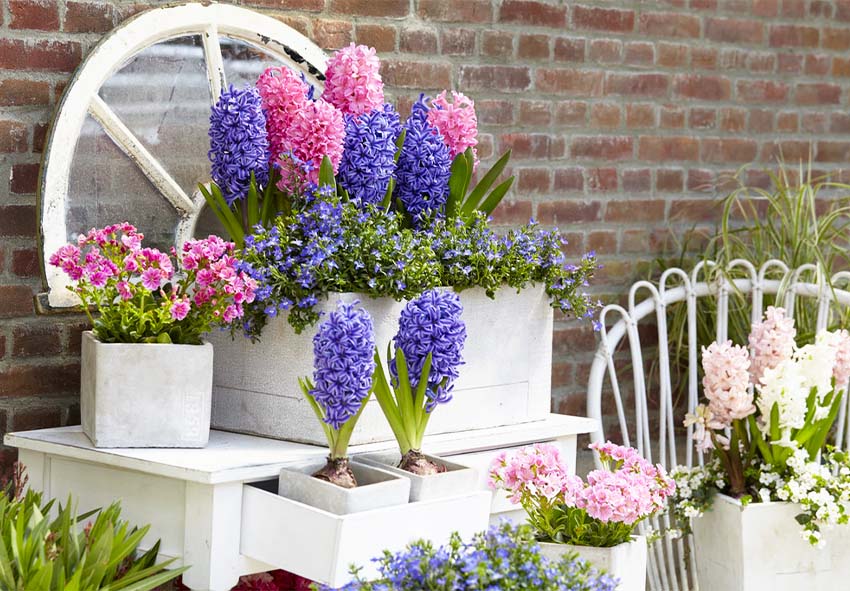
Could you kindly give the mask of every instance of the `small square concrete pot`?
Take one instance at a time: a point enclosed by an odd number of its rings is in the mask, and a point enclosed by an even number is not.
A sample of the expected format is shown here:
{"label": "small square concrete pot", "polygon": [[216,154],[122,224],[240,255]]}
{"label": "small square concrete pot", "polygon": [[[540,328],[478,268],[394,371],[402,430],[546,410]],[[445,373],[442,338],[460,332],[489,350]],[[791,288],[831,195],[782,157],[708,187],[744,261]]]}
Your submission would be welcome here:
{"label": "small square concrete pot", "polygon": [[324,462],[314,462],[288,466],[281,470],[278,488],[278,495],[338,515],[344,515],[407,503],[410,492],[410,481],[385,470],[353,461],[350,465],[358,484],[354,489],[347,489],[311,476],[322,467]]}
{"label": "small square concrete pot", "polygon": [[213,370],[213,346],[209,343],[196,345],[100,343],[90,330],[82,334],[81,373],[81,413],[83,431],[97,448],[139,447],[198,448],[206,446],[209,437]]}
{"label": "small square concrete pot", "polygon": [[478,474],[475,469],[449,461],[440,457],[422,454],[427,458],[439,465],[446,466],[446,471],[439,474],[424,476],[413,474],[398,467],[401,459],[399,452],[383,452],[379,453],[370,453],[356,456],[357,460],[367,464],[375,466],[402,477],[409,479],[411,484],[410,491],[410,502],[428,501],[462,494],[476,490],[478,486]]}
{"label": "small square concrete pot", "polygon": [[615,546],[604,548],[544,542],[540,542],[541,554],[551,560],[560,560],[563,555],[577,553],[580,558],[588,562],[599,571],[603,571],[619,580],[616,591],[645,591],[646,585],[647,543],[644,536],[633,536],[632,541]]}

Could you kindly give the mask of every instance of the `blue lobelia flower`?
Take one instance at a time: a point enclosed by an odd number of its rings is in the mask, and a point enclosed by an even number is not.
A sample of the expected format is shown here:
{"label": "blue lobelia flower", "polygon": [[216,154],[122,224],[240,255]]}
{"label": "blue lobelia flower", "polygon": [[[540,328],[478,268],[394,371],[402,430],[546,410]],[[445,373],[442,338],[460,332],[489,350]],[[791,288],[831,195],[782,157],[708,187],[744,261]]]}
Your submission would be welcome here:
{"label": "blue lobelia flower", "polygon": [[429,124],[427,116],[429,110],[426,97],[420,94],[420,99],[413,105],[410,116],[404,124],[406,134],[396,169],[396,186],[395,193],[401,201],[405,210],[416,223],[425,216],[442,214],[448,194],[448,183],[451,171],[451,160],[449,150],[437,129]]}
{"label": "blue lobelia flower", "polygon": [[376,109],[359,116],[345,115],[345,135],[343,156],[339,166],[339,182],[348,192],[350,196],[364,203],[380,204],[383,199],[395,168],[396,141],[401,129],[399,116],[392,105],[384,104],[382,109]]}
{"label": "blue lobelia flower", "polygon": [[[466,326],[461,318],[463,309],[457,294],[449,291],[432,289],[407,303],[401,313],[398,332],[394,338],[394,350],[400,348],[405,356],[411,388],[416,390],[428,353],[433,356],[428,380],[426,409],[429,413],[439,404],[449,402],[454,381],[459,375],[459,367],[463,364],[462,353],[466,338]],[[393,379],[397,382],[398,374],[395,356],[389,364]]]}
{"label": "blue lobelia flower", "polygon": [[331,312],[319,328],[313,339],[314,349],[314,387],[309,393],[324,410],[325,420],[333,429],[338,430],[346,421],[357,413],[371,389],[374,369],[374,333],[372,321],[368,313],[354,304],[340,302],[336,311]]}
{"label": "blue lobelia flower", "polygon": [[212,164],[211,169],[212,179],[220,188],[228,204],[246,197],[252,171],[258,185],[265,185],[268,181],[268,172],[269,148],[266,129],[266,122],[258,89],[251,87],[236,89],[231,85],[228,89],[223,91],[215,105],[211,108],[209,134],[210,142],[209,158]]}

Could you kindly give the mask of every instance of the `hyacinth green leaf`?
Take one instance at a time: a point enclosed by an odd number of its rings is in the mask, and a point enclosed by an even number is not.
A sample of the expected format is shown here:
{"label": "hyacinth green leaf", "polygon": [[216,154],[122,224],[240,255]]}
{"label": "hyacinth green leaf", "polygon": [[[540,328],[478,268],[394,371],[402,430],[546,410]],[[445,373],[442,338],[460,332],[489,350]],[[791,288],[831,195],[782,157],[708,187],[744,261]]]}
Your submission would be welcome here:
{"label": "hyacinth green leaf", "polygon": [[492,190],[484,202],[478,209],[489,216],[499,204],[514,182],[515,177],[512,176]]}
{"label": "hyacinth green leaf", "polygon": [[822,449],[826,442],[829,432],[837,417],[840,409],[842,397],[835,394],[831,404],[829,414],[823,419],[815,423],[815,432],[806,448],[812,458]]}
{"label": "hyacinth green leaf", "polygon": [[779,427],[779,410],[778,403],[774,403],[771,409],[770,416],[770,433],[771,441],[777,441],[780,439],[781,435]]}
{"label": "hyacinth green leaf", "polygon": [[451,166],[451,174],[448,182],[449,190],[449,194],[446,203],[446,215],[450,218],[456,215],[459,203],[461,203],[464,196],[469,172],[466,160],[464,154],[459,154],[454,160]]}
{"label": "hyacinth green leaf", "polygon": [[326,154],[322,160],[319,171],[318,183],[320,187],[325,186],[332,186],[335,192],[336,186],[335,177],[332,163]]}
{"label": "hyacinth green leaf", "polygon": [[252,228],[259,223],[261,218],[258,193],[256,180],[254,172],[251,170],[250,177],[249,187],[246,198],[246,203],[248,224],[248,228]]}
{"label": "hyacinth green leaf", "polygon": [[426,356],[417,386],[415,395],[414,408],[417,411],[424,408],[427,388],[432,362],[432,354],[430,351]]}
{"label": "hyacinth green leaf", "polygon": [[391,177],[388,183],[387,189],[381,203],[381,209],[388,212],[392,202],[392,196],[396,185],[395,178]]}
{"label": "hyacinth green leaf", "polygon": [[205,201],[222,224],[232,240],[240,247],[244,241],[244,233],[242,230],[241,225],[224,199],[219,188],[215,183],[210,183],[210,191],[201,184],[198,185],[199,189],[204,197]]}
{"label": "hyacinth green leaf", "polygon": [[400,157],[406,137],[407,129],[402,129],[395,143],[397,149],[394,155],[394,162],[397,163]]}
{"label": "hyacinth green leaf", "polygon": [[322,427],[329,445],[332,448],[334,444],[335,435],[332,428],[325,421],[325,415],[323,410],[310,393],[313,388],[313,385],[308,378],[299,378],[298,381],[304,395],[314,412]]}
{"label": "hyacinth green leaf", "polygon": [[398,376],[398,386],[396,394],[401,415],[404,426],[410,440],[416,432],[417,423],[415,410],[413,406],[414,401],[409,378],[407,362],[402,350],[399,346],[396,350],[396,369]]}
{"label": "hyacinth green leaf", "polygon": [[347,454],[347,450],[350,439],[357,422],[365,409],[368,402],[372,394],[371,390],[363,400],[357,412],[344,423],[341,426],[336,436],[336,441],[331,450],[332,457],[336,458],[345,457]]}
{"label": "hyacinth green leaf", "polygon": [[262,225],[265,227],[269,226],[272,219],[277,212],[273,211],[274,200],[273,195],[276,179],[275,180],[276,170],[274,167],[270,167],[269,173],[268,182],[263,191],[263,199],[260,216]]}
{"label": "hyacinth green leaf", "polygon": [[761,432],[758,428],[754,414],[748,415],[748,420],[751,436],[755,442],[761,454],[765,461],[772,464],[773,460],[772,454],[770,450],[770,446],[767,445]]}
{"label": "hyacinth green leaf", "polygon": [[391,427],[403,454],[410,449],[410,444],[405,433],[398,406],[392,395],[391,388],[384,372],[380,357],[376,347],[374,358],[376,366],[373,381],[373,389],[376,398],[383,413]]}
{"label": "hyacinth green leaf", "polygon": [[476,185],[469,194],[463,206],[462,214],[469,214],[476,210],[487,193],[504,170],[510,160],[511,150],[507,150]]}

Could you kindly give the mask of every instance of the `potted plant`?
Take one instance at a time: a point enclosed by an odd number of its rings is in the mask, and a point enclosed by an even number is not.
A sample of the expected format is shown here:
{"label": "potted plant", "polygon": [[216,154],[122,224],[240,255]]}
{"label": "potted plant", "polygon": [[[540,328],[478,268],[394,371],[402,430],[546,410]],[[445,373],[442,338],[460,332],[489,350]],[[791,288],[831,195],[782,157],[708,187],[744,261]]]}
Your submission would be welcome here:
{"label": "potted plant", "polygon": [[423,438],[432,414],[438,407],[451,401],[453,388],[463,362],[462,355],[467,336],[466,327],[462,318],[463,310],[457,295],[449,291],[433,289],[408,302],[401,313],[393,342],[387,346],[387,361],[390,377],[386,375],[377,347],[374,354],[376,370],[373,391],[382,411],[394,434],[399,447],[399,452],[365,454],[362,460],[379,465],[392,472],[404,475],[411,480],[411,501],[428,500],[473,490],[477,483],[477,473],[470,468],[422,452]]}
{"label": "potted plant", "polygon": [[278,493],[282,496],[337,514],[347,514],[407,502],[410,486],[408,482],[383,470],[350,462],[347,452],[350,437],[370,395],[375,364],[372,358],[374,347],[374,330],[368,313],[352,304],[341,303],[320,326],[314,340],[315,371],[313,381],[308,378],[301,379],[300,384],[305,397],[314,411],[326,435],[329,453],[326,463],[318,467],[311,463],[281,469]]}
{"label": "potted plant", "polygon": [[177,266],[169,255],[142,245],[143,235],[127,222],[93,230],[61,248],[50,257],[50,264],[61,268],[75,283],[70,289],[78,296],[93,328],[82,335],[81,384],[81,409],[83,429],[96,447],[204,447],[209,437],[213,346],[201,338],[215,326],[226,326],[244,314],[243,306],[252,303],[257,282],[236,268],[234,245],[215,236],[185,242],[179,254],[174,250]]}
{"label": "potted plant", "polygon": [[[814,343],[798,347],[793,319],[781,308],[768,307],[763,320],[753,326],[749,338],[750,351],[729,341],[710,345],[702,350],[703,386],[707,404],[701,404],[685,419],[699,450],[706,455],[703,466],[676,469],[673,474],[679,486],[674,505],[681,529],[694,535],[698,579],[702,590],[759,590],[787,585],[803,589],[831,589],[850,573],[847,546],[850,534],[842,524],[849,522],[845,504],[850,497],[850,458],[825,444],[838,416],[850,373],[850,335],[845,331],[819,332]],[[770,540],[768,546],[756,540]]]}
{"label": "potted plant", "polygon": [[506,491],[511,501],[522,506],[541,543],[544,554],[558,556],[573,552],[619,579],[618,591],[643,591],[646,580],[647,543],[644,536],[634,535],[637,524],[664,509],[666,498],[674,491],[674,485],[661,466],[654,466],[631,448],[608,443],[589,446],[599,455],[603,468],[589,472],[586,482],[569,471],[556,446],[549,444],[539,444],[512,452],[505,452],[493,461],[489,481],[494,489]]}
{"label": "potted plant", "polygon": [[[509,589],[517,591],[615,591],[616,579],[600,573],[584,561],[572,556],[547,557],[536,544],[531,530],[525,526],[517,527],[504,523],[474,535],[467,543],[457,533],[453,534],[448,543],[438,547],[429,541],[421,540],[412,543],[404,551],[386,552],[377,560],[377,576],[367,576],[357,568],[352,571],[357,578],[337,591],[378,591],[389,589],[396,591],[453,591],[459,589]],[[326,587],[320,587],[325,591],[332,591]]]}
{"label": "potted plant", "polygon": [[[565,261],[560,235],[530,225],[500,237],[489,226],[488,217],[511,186],[512,178],[501,181],[510,154],[502,155],[489,171],[481,170],[476,154],[477,122],[473,101],[459,93],[419,98],[405,122],[384,98],[378,59],[370,48],[350,45],[330,57],[322,96],[286,66],[267,70],[253,88],[227,90],[212,111],[210,132],[213,184],[202,188],[209,204],[236,242],[244,245],[245,268],[261,285],[243,324],[253,343],[212,335],[217,349],[213,425],[230,430],[319,444],[324,437],[311,421],[297,386],[297,377],[309,371],[309,345],[318,319],[337,299],[360,300],[374,318],[379,342],[394,336],[400,303],[438,285],[456,290],[468,314],[467,329],[471,337],[466,370],[456,385],[459,401],[432,423],[433,432],[451,432],[546,419],[550,410],[553,307],[578,317],[590,316],[594,307],[583,291],[596,266],[592,254],[571,265]],[[377,410],[367,410],[351,443],[385,441],[394,437]],[[488,347],[506,331],[515,336],[501,348]],[[477,167],[480,181],[471,181]]]}

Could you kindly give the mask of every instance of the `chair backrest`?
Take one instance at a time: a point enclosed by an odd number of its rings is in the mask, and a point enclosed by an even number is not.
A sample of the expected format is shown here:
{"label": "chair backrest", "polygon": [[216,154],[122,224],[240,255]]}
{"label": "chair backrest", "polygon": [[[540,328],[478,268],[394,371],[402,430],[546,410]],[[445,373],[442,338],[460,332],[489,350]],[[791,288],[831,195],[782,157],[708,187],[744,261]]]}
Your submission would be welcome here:
{"label": "chair backrest", "polygon": [[[700,262],[690,273],[678,268],[666,269],[657,284],[641,280],[631,287],[626,308],[614,303],[601,310],[600,343],[591,367],[588,385],[587,414],[600,421],[601,430],[591,434],[592,441],[604,441],[603,395],[611,412],[616,412],[616,427],[623,443],[636,447],[643,456],[668,468],[683,464],[689,466],[702,462],[702,454],[695,450],[692,440],[693,427],[688,427],[683,437],[681,427],[685,413],[693,411],[699,400],[698,365],[700,361],[698,346],[698,306],[705,306],[707,297],[713,299],[716,321],[711,329],[717,341],[725,341],[729,334],[730,304],[737,314],[748,313],[750,324],[762,318],[766,295],[792,314],[805,309],[815,316],[816,331],[829,327],[850,304],[850,292],[837,287],[850,284],[850,272],[842,271],[832,276],[831,287],[814,264],[789,269],[782,261],[772,260],[757,268],[747,260],[735,260],[721,273],[712,262]],[[687,591],[696,589],[693,549],[690,541],[663,536],[652,544],[649,554],[648,587],[654,591]],[[686,366],[679,367],[684,384],[673,384],[668,315],[675,306],[682,315],[676,336],[687,350]],[[841,408],[833,444],[840,448],[850,448],[850,430],[846,428],[849,402],[846,398]],[[669,515],[662,515],[643,527],[663,531],[671,527]],[[650,340],[651,356],[647,355],[646,340]],[[607,375],[610,389],[603,391]],[[655,371],[647,371],[647,362],[651,363]],[[621,345],[628,349],[619,353]],[[612,322],[611,315],[620,317]]]}

